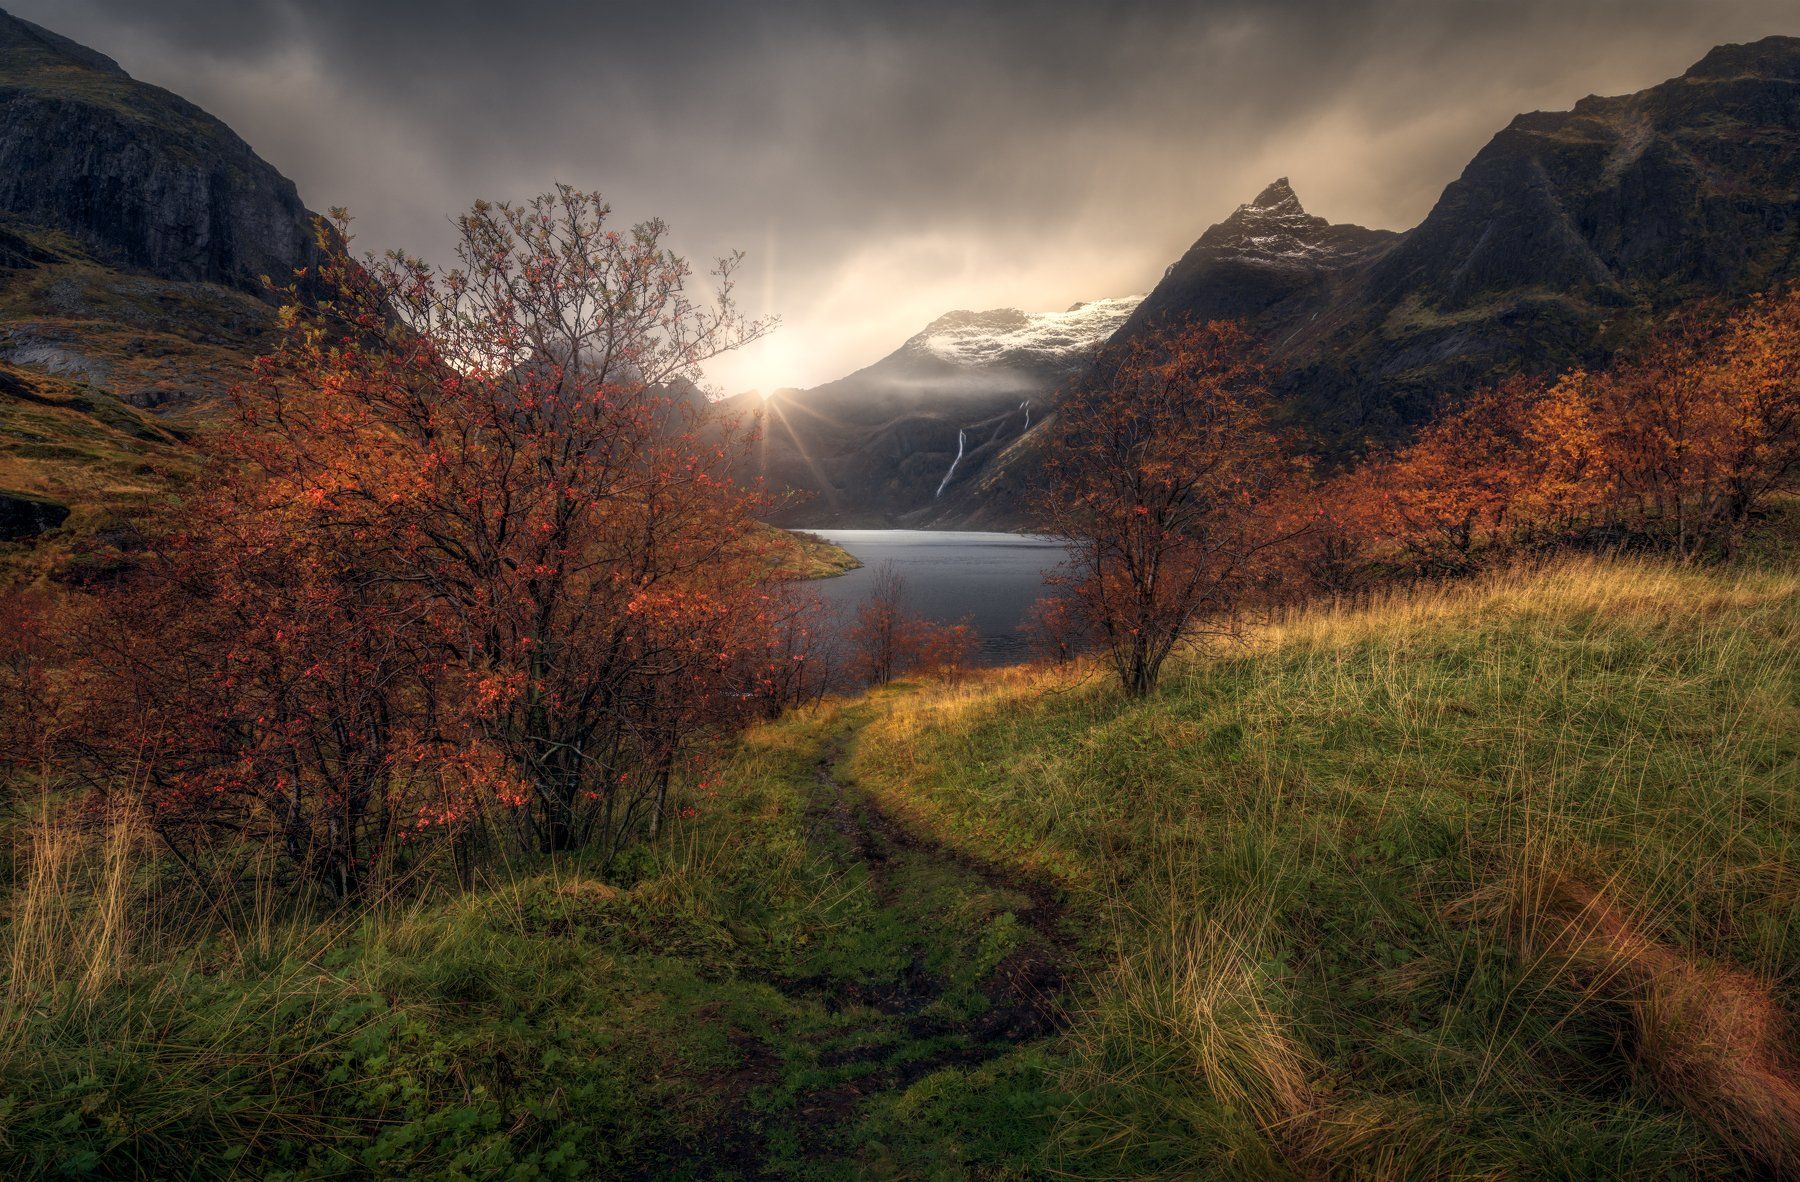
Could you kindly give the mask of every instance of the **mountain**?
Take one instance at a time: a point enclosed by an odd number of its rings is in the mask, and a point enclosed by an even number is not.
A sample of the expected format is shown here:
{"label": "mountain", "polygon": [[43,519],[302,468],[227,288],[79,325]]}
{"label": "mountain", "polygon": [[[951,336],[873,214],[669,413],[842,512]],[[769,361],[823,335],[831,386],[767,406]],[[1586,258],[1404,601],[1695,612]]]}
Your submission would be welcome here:
{"label": "mountain", "polygon": [[1172,265],[1122,329],[1127,337],[1169,318],[1209,320],[1252,318],[1297,296],[1320,290],[1331,277],[1368,261],[1393,244],[1400,237],[1393,232],[1331,223],[1306,212],[1285,176],[1268,185],[1257,197],[1205,232],[1179,261]]}
{"label": "mountain", "polygon": [[227,387],[244,377],[274,328],[274,306],[262,277],[284,283],[314,259],[313,219],[292,184],[219,120],[165,90],[134,80],[111,59],[31,23],[0,11],[0,502],[9,522],[0,539],[23,537],[64,520],[73,506],[78,526],[159,500],[194,464],[185,437]]}
{"label": "mountain", "polygon": [[1283,369],[1293,415],[1330,452],[1352,451],[1369,439],[1393,438],[1429,415],[1442,399],[1514,371],[1541,372],[1600,362],[1650,318],[1694,297],[1738,297],[1800,274],[1800,37],[1770,37],[1752,44],[1719,46],[1679,77],[1629,96],[1584,98],[1568,111],[1520,114],[1477,154],[1420,225],[1400,236],[1308,220],[1283,181],[1203,236],[1152,292],[1121,336],[1166,319],[1244,317],[1269,343]]}
{"label": "mountain", "polygon": [[260,295],[263,275],[284,279],[313,256],[312,216],[301,203],[294,184],[261,159],[225,124],[172,93],[134,80],[111,59],[25,21],[0,12],[0,211],[39,227],[66,233],[94,258],[114,267],[173,281],[208,281]]}
{"label": "mountain", "polygon": [[991,463],[1035,425],[1056,388],[1086,367],[1100,344],[1126,323],[1138,300],[1122,298],[1079,303],[1063,312],[1028,313],[1015,309],[952,312],[938,318],[887,357],[844,378],[812,389],[741,395],[726,402],[728,410],[762,419],[762,438],[750,474],[767,479],[772,487],[809,494],[778,518],[784,524],[925,525],[947,520],[967,525],[980,517],[965,496]]}
{"label": "mountain", "polygon": [[[1570,111],[1519,115],[1478,153],[1418,227],[1401,234],[1334,224],[1308,214],[1284,177],[1209,230],[1170,268],[1111,340],[1120,344],[1167,322],[1241,319],[1268,345],[1278,371],[1284,419],[1303,430],[1326,459],[1343,460],[1370,444],[1398,439],[1462,392],[1513,373],[1553,373],[1574,365],[1598,365],[1661,314],[1696,298],[1742,296],[1800,276],[1800,37],[1770,37],[1749,45],[1720,45],[1680,77],[1628,96],[1583,98]],[[1019,523],[1042,445],[1036,432],[1014,441],[937,520]]]}

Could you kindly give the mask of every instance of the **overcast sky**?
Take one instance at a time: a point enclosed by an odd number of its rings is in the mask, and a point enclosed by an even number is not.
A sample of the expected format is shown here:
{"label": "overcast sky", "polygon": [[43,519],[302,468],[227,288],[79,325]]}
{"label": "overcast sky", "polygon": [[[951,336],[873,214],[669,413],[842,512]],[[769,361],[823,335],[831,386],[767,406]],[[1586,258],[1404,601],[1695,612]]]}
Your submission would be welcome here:
{"label": "overcast sky", "polygon": [[735,3],[711,0],[626,4],[560,0],[0,0],[13,11],[113,56],[133,75],[181,93],[226,121],[296,184],[313,209],[345,204],[357,216],[361,245],[445,256],[449,215],[475,198],[528,197],[559,180],[606,192],[623,220],[665,216],[685,253],[703,259],[739,247],[748,253],[742,292],[751,311],[780,313],[785,324],[771,341],[708,371],[723,391],[824,382],[879,358],[940,313],[956,308],[1060,309],[1077,300],[1144,292],[1199,233],[1280,174],[1289,176],[1307,209],[1335,220],[1399,229],[1415,224],[1476,150],[1517,111],[1565,108],[1585,94],[1631,92],[1679,73],[1716,43],[1800,31],[1797,0],[1201,0],[1179,3],[908,0]]}

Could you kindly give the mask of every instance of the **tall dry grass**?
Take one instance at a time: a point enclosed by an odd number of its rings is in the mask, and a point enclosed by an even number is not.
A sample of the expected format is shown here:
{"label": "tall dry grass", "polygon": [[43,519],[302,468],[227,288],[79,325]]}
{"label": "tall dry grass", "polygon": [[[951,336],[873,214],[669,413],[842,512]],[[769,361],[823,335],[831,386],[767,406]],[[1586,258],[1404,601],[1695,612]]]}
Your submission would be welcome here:
{"label": "tall dry grass", "polygon": [[36,999],[65,992],[89,1004],[120,976],[137,951],[134,918],[145,905],[137,875],[140,850],[147,838],[139,816],[128,804],[110,810],[97,827],[58,813],[46,797],[37,814],[16,833],[15,874],[19,877],[8,899],[10,916],[0,931],[7,966],[6,1011],[10,1016]]}
{"label": "tall dry grass", "polygon": [[[1605,1168],[1622,1177],[1729,1170],[1734,1153],[1764,1169],[1786,1160],[1769,1140],[1770,1112],[1713,1069],[1720,1057],[1696,1047],[1792,1046],[1786,1018],[1800,1001],[1800,917],[1790,905],[1800,830],[1800,576],[1790,567],[1701,569],[1648,559],[1568,558],[1286,611],[1175,667],[1151,702],[1124,704],[1101,677],[1073,671],[1012,671],[892,699],[857,753],[855,769],[879,796],[985,854],[1057,873],[1089,912],[1104,917],[1095,1009],[1074,1032],[1088,1150],[1170,1176],[1204,1173],[1220,1153],[1298,1176],[1426,1177]],[[1683,964],[1715,966],[1722,976],[1675,975],[1666,989],[1597,990],[1528,955],[1520,884],[1561,878],[1600,883]],[[1691,1006],[1710,980],[1733,1017],[1722,1026]],[[1660,1110],[1623,1086],[1642,1077],[1666,1102]],[[1619,1055],[1618,1014],[1644,1052]],[[1716,1142],[1696,1140],[1683,1114],[1715,1129]]]}

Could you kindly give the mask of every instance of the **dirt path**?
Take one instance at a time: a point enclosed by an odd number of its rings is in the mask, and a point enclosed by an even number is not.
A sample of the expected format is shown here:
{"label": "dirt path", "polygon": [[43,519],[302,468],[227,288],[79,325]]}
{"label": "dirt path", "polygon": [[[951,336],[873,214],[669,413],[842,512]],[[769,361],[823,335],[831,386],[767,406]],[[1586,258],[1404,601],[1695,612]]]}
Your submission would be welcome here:
{"label": "dirt path", "polygon": [[[741,1098],[718,1129],[699,1176],[751,1178],[794,1176],[793,1164],[771,1161],[773,1143],[800,1137],[810,1167],[831,1161],[852,1166],[857,1150],[847,1133],[869,1103],[943,1069],[976,1067],[1057,1032],[1064,1023],[1067,973],[1074,960],[1074,942],[1064,927],[1062,899],[1051,885],[975,859],[901,825],[844,775],[842,766],[854,735],[854,726],[825,737],[805,792],[807,844],[868,892],[861,948],[885,967],[856,977],[828,971],[808,976],[776,976],[769,981],[796,1005],[833,1016],[832,1040],[808,1067],[834,1080],[792,1090],[786,1112],[769,1110],[783,1067],[764,1052],[746,1056]],[[968,931],[954,928],[970,915],[991,917],[1008,913],[1021,929],[1009,952],[979,974],[944,950],[968,944]]]}
{"label": "dirt path", "polygon": [[[980,1017],[959,1027],[988,1053],[971,1061],[1003,1053],[1014,1044],[1050,1033],[1062,1024],[1063,967],[1072,953],[1072,943],[1062,926],[1062,900],[1052,885],[987,863],[908,830],[879,809],[866,793],[845,783],[839,772],[850,738],[841,734],[828,743],[814,770],[818,792],[812,809],[815,819],[822,814],[855,852],[881,905],[895,907],[899,888],[888,870],[897,859],[908,858],[934,864],[990,894],[1020,897],[1012,913],[1035,937],[1023,948],[1009,956],[978,983],[990,1007]],[[923,949],[914,947],[912,968],[904,977],[900,995],[876,999],[879,1006],[891,1012],[910,1012],[942,986],[923,969]]]}

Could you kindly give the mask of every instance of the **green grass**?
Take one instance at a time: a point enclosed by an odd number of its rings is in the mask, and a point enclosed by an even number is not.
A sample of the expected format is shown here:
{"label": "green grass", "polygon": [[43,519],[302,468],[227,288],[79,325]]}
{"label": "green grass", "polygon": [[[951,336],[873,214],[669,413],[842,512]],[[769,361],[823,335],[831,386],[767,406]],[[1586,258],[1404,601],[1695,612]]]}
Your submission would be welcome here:
{"label": "green grass", "polygon": [[772,526],[762,526],[771,539],[772,547],[778,554],[777,565],[787,576],[805,580],[834,577],[858,568],[862,563],[847,551],[812,533],[782,529]]}
{"label": "green grass", "polygon": [[[1250,632],[1237,647],[1182,667],[1152,700],[1127,704],[1097,673],[1002,671],[955,686],[903,686],[758,729],[667,838],[630,854],[607,881],[581,859],[497,868],[472,889],[422,889],[348,917],[307,917],[278,902],[198,919],[141,847],[23,824],[1,946],[11,957],[0,1046],[0,1172],[9,1176],[1030,1178],[1758,1177],[1732,1133],[1638,1058],[1640,1004],[1571,971],[1536,900],[1562,877],[1598,889],[1644,936],[1696,966],[1752,973],[1788,1014],[1799,1010],[1800,917],[1792,903],[1800,784],[1800,579],[1789,573],[1579,561],[1351,606],[1315,609]],[[1061,969],[1067,1025],[1008,1036],[1002,981],[1049,960]],[[1037,901],[1048,881],[1065,895],[1056,915]]]}
{"label": "green grass", "polygon": [[[729,767],[725,788],[665,842],[637,850],[607,883],[580,860],[511,866],[470,891],[441,890],[344,918],[279,917],[290,905],[191,921],[192,901],[157,894],[149,867],[108,878],[108,852],[57,826],[20,829],[38,835],[18,864],[48,868],[16,885],[6,934],[13,966],[0,1044],[0,1170],[7,1177],[731,1177],[754,1163],[764,1177],[860,1178],[881,1162],[936,1163],[941,1177],[960,1177],[965,1160],[1025,1159],[1047,1137],[1044,1058],[1031,1047],[956,1069],[974,1043],[962,1028],[987,1005],[976,984],[1023,942],[1010,898],[923,854],[890,850],[879,892],[818,798],[815,761],[846,720],[830,712],[759,730]],[[927,977],[931,986],[892,1006],[882,1000]],[[914,1086],[885,1095],[888,1079],[904,1076]]]}
{"label": "green grass", "polygon": [[1063,1081],[1084,1114],[1061,1130],[1071,1153],[1119,1176],[1264,1177],[1328,1170],[1358,1176],[1718,1177],[1744,1168],[1729,1139],[1710,1132],[1624,1052],[1630,1012],[1601,1003],[1551,963],[1525,954],[1533,885],[1564,874],[1602,889],[1648,933],[1698,962],[1754,972],[1795,1012],[1800,927],[1792,886],[1800,824],[1799,580],[1785,573],[1683,571],[1653,563],[1578,562],[1339,610],[1315,610],[1248,636],[1242,646],[1186,668],[1150,702],[1126,705],[1098,678],[1058,685],[1024,674],[909,701],[867,732],[855,765],[884,801],[980,852],[1058,873],[1120,951],[1069,1042],[1082,1064]]}

